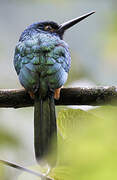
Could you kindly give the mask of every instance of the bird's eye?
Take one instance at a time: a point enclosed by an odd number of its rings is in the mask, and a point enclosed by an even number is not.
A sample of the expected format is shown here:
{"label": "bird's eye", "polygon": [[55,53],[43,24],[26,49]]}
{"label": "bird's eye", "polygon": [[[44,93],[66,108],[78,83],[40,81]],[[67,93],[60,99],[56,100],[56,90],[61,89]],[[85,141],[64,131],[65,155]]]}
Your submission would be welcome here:
{"label": "bird's eye", "polygon": [[54,32],[54,28],[53,28],[49,25],[48,25],[44,27],[44,30],[47,31]]}

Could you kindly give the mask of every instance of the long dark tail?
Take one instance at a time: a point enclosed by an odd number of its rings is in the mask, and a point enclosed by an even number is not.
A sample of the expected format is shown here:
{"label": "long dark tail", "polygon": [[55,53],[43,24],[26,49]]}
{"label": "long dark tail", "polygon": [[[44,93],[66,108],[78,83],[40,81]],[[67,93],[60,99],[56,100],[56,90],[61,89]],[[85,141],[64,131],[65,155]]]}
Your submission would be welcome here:
{"label": "long dark tail", "polygon": [[46,159],[46,156],[48,156],[51,150],[52,145],[52,141],[54,137],[54,152],[58,151],[57,150],[57,133],[56,118],[55,109],[54,98],[53,96],[49,97],[47,97],[44,99],[40,99],[40,98],[36,96],[35,98],[34,109],[34,140],[35,154],[37,161],[42,160],[43,162],[43,158],[49,165],[55,165],[56,161],[55,163],[56,160],[54,159],[54,162],[48,162],[49,159]]}

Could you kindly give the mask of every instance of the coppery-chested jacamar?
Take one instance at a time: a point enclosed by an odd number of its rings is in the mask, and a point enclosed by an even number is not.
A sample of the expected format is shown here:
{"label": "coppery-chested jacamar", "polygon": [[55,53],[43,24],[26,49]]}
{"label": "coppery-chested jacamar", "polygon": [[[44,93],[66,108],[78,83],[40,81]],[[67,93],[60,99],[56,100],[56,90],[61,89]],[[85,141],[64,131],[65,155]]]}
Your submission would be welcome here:
{"label": "coppery-chested jacamar", "polygon": [[[34,99],[34,140],[35,154],[37,161],[44,158],[49,151],[51,146],[51,141],[54,135],[55,144],[57,141],[57,130],[54,99],[59,99],[61,86],[62,87],[67,80],[69,69],[70,69],[71,59],[68,46],[63,39],[64,32],[69,28],[94,13],[92,12],[87,14],[67,22],[60,25],[52,21],[47,21],[35,23],[31,25],[27,28],[25,30],[21,35],[18,43],[16,46],[14,58],[14,65],[19,78],[21,84],[29,93]],[[57,145],[56,143],[55,149]]]}

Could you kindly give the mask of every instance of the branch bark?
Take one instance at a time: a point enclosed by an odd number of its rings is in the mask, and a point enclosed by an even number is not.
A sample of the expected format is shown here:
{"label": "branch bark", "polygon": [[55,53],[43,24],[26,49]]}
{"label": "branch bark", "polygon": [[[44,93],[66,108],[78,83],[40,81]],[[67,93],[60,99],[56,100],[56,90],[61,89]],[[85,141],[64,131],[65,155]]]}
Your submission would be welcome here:
{"label": "branch bark", "polygon": [[[113,87],[101,87],[83,88],[79,88],[81,87],[75,88],[65,88],[61,89],[61,93],[60,98],[59,100],[55,100],[55,104],[58,105],[91,105],[95,106],[107,104],[115,105],[117,100],[117,87],[115,86],[111,86]],[[3,108],[7,108],[5,107],[11,108],[9,107],[16,108],[29,107],[34,105],[34,100],[31,99],[28,93],[24,90],[15,90],[1,89],[0,92],[0,107]]]}

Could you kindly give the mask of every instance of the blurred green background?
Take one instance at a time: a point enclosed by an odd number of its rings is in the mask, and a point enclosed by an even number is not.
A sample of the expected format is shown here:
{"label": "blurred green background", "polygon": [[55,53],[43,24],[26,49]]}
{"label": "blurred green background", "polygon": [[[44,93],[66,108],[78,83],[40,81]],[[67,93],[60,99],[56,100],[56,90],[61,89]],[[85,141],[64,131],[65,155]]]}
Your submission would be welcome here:
{"label": "blurred green background", "polygon": [[[0,0],[0,89],[10,88],[21,88],[15,71],[13,65],[13,59],[15,46],[21,33],[28,25],[41,20],[52,20],[61,23],[94,10],[96,13],[79,24],[70,29],[65,35],[64,39],[69,44],[72,57],[72,65],[67,84],[67,86],[104,85],[117,85],[117,68],[116,70],[117,62],[117,9],[117,0],[45,0]],[[16,162],[25,166],[29,166],[35,163],[33,144],[33,108],[25,108],[23,109],[0,109],[0,159]],[[7,180],[16,180],[18,172],[13,169],[5,168],[5,173],[0,169],[0,179]]]}

